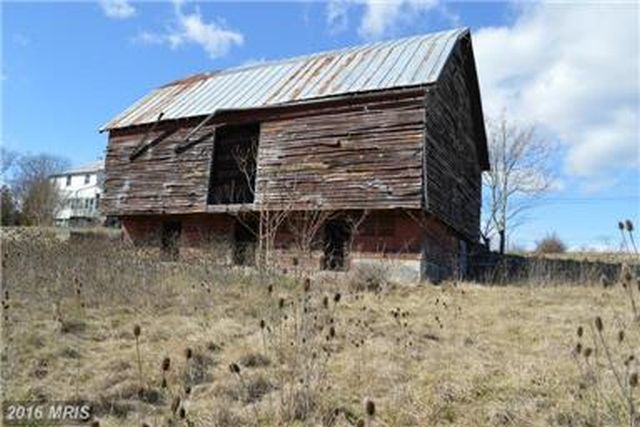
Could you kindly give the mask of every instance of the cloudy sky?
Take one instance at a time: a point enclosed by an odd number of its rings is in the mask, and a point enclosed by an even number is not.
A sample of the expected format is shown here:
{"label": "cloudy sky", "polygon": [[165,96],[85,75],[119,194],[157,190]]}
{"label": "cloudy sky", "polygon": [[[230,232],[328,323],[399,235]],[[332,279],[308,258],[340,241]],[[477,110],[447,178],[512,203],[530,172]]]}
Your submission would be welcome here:
{"label": "cloudy sky", "polygon": [[395,1],[335,0],[324,2],[200,2],[180,1],[157,3],[104,0],[98,2],[56,3],[2,2],[2,110],[1,135],[4,146],[24,152],[48,152],[69,158],[75,165],[102,157],[107,137],[97,132],[98,127],[152,88],[193,73],[309,53],[356,44],[464,26],[471,27],[485,114],[491,118],[503,114],[523,123],[535,123],[542,135],[556,143],[555,167],[557,185],[527,213],[527,221],[512,235],[512,242],[528,248],[547,233],[556,232],[572,247],[615,247],[618,243],[616,220],[629,217],[640,223],[640,127],[639,12],[637,3],[452,3],[435,0],[399,0]]}

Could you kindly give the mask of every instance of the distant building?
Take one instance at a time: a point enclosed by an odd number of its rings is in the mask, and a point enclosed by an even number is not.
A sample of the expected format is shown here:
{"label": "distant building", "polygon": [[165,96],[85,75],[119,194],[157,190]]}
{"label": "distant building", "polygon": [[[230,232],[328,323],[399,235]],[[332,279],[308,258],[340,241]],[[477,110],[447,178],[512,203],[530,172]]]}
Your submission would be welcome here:
{"label": "distant building", "polygon": [[55,223],[59,226],[83,226],[103,223],[103,217],[100,211],[100,199],[102,194],[103,184],[104,162],[102,160],[68,170],[53,177],[62,194],[64,202],[63,208],[56,214]]}

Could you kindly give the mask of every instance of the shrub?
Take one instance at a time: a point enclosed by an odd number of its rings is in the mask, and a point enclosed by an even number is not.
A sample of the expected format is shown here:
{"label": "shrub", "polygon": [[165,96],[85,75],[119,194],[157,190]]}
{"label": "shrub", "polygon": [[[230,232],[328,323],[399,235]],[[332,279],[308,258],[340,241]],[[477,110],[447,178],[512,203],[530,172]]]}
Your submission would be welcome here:
{"label": "shrub", "polygon": [[549,235],[544,238],[536,243],[536,253],[543,254],[553,254],[562,253],[566,252],[566,246],[562,240],[554,233]]}
{"label": "shrub", "polygon": [[368,263],[355,266],[351,271],[348,278],[348,284],[350,289],[354,291],[369,291],[378,292],[384,289],[390,282],[388,268],[386,265],[375,263]]}

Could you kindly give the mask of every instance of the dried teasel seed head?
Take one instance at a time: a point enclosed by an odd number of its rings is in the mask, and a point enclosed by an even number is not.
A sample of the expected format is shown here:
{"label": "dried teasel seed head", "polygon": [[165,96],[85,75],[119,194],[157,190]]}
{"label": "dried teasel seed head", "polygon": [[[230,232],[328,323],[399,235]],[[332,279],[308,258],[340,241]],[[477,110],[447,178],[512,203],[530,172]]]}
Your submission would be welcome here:
{"label": "dried teasel seed head", "polygon": [[603,322],[600,316],[597,316],[595,319],[595,323],[596,329],[600,332],[604,331],[603,330]]}
{"label": "dried teasel seed head", "polygon": [[169,357],[165,357],[162,362],[161,368],[162,366],[162,371],[168,371],[170,368],[170,364],[171,362]]}
{"label": "dried teasel seed head", "polygon": [[162,389],[166,389],[167,387],[167,382],[165,377],[162,378],[161,387]]}
{"label": "dried teasel seed head", "polygon": [[341,298],[341,295],[338,291],[334,296],[334,303],[338,303],[339,302]]}
{"label": "dried teasel seed head", "polygon": [[632,232],[634,228],[633,223],[630,219],[627,219],[625,222],[626,229],[628,232]]}
{"label": "dried teasel seed head", "polygon": [[285,304],[285,300],[284,298],[280,298],[278,304],[280,309],[283,309]]}
{"label": "dried teasel seed head", "polygon": [[582,345],[581,343],[577,343],[574,350],[577,355],[580,355],[582,351]]}
{"label": "dried teasel seed head", "polygon": [[292,260],[292,265],[294,266],[298,266],[299,262],[299,259],[297,257],[293,257]]}
{"label": "dried teasel seed head", "polygon": [[364,419],[358,419],[357,424],[356,422],[356,427],[365,427],[366,424],[365,423]]}
{"label": "dried teasel seed head", "polygon": [[260,328],[263,329],[265,328],[266,324],[266,323],[264,319],[261,319],[260,324]]}
{"label": "dried teasel seed head", "polygon": [[267,290],[269,294],[272,294],[273,292],[273,285],[269,284],[271,285],[268,285]]}
{"label": "dried teasel seed head", "polygon": [[175,414],[179,407],[181,401],[179,396],[175,396],[172,402],[171,407],[171,412]]}
{"label": "dried teasel seed head", "polygon": [[323,298],[323,306],[324,308],[328,308],[328,302],[329,304],[328,298],[329,297],[325,296]]}
{"label": "dried teasel seed head", "polygon": [[238,364],[236,363],[232,363],[229,365],[229,369],[232,373],[236,374],[240,374],[240,368]]}
{"label": "dried teasel seed head", "polygon": [[579,326],[577,329],[577,335],[578,337],[582,337],[584,331],[582,326]]}
{"label": "dried teasel seed head", "polygon": [[629,380],[629,385],[634,388],[637,387],[638,383],[638,373],[636,372],[634,372],[630,375]]}
{"label": "dried teasel seed head", "polygon": [[372,400],[368,399],[367,399],[365,403],[365,408],[366,414],[370,417],[374,417],[375,415],[376,409],[375,404]]}
{"label": "dried teasel seed head", "polygon": [[186,411],[184,407],[181,407],[179,411],[179,417],[182,419],[186,418]]}
{"label": "dried teasel seed head", "polygon": [[304,281],[304,292],[310,292],[311,282],[310,278],[306,277]]}
{"label": "dried teasel seed head", "polygon": [[185,358],[188,360],[192,358],[193,356],[193,352],[191,348],[187,347],[185,350],[184,355],[185,353]]}
{"label": "dried teasel seed head", "polygon": [[141,328],[140,326],[136,324],[133,328],[133,333],[136,338],[140,336],[141,334]]}
{"label": "dried teasel seed head", "polygon": [[189,395],[191,392],[191,387],[189,385],[185,385],[184,390],[186,395]]}
{"label": "dried teasel seed head", "polygon": [[618,333],[618,342],[620,343],[624,341],[625,335],[624,330],[620,330]]}
{"label": "dried teasel seed head", "polygon": [[332,338],[334,338],[336,333],[335,334],[335,330],[334,326],[331,326],[329,330],[329,336]]}
{"label": "dried teasel seed head", "polygon": [[593,349],[589,347],[588,347],[584,350],[584,354],[585,358],[589,358],[591,355],[593,351]]}
{"label": "dried teasel seed head", "polygon": [[623,231],[625,229],[625,225],[621,220],[620,222],[619,220],[618,225],[619,230]]}

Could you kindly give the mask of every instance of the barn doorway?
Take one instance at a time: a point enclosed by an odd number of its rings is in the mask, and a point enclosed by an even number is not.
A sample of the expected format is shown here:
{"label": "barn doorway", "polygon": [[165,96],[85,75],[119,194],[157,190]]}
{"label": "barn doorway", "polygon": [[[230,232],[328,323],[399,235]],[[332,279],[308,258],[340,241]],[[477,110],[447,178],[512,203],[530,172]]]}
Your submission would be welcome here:
{"label": "barn doorway", "polygon": [[349,239],[349,230],[347,225],[344,221],[338,220],[332,220],[325,223],[324,234],[324,263],[323,267],[325,270],[342,271],[346,269],[346,261],[347,243]]}
{"label": "barn doorway", "polygon": [[234,235],[233,258],[234,265],[255,266],[255,258],[257,243],[257,226],[254,221],[244,221],[236,220],[234,226]]}
{"label": "barn doorway", "polygon": [[178,259],[179,255],[179,241],[182,230],[182,224],[178,221],[166,221],[162,223],[161,238],[161,252],[163,259],[174,261]]}
{"label": "barn doorway", "polygon": [[256,160],[260,128],[258,124],[224,126],[216,129],[211,168],[208,198],[208,204],[216,205],[253,203],[256,171]]}

